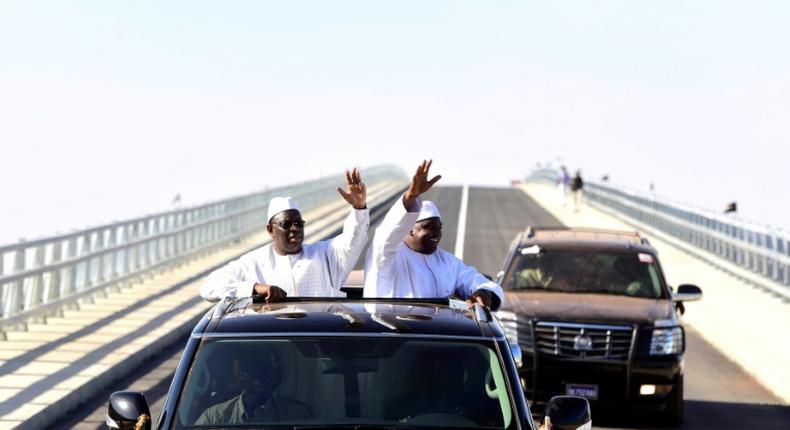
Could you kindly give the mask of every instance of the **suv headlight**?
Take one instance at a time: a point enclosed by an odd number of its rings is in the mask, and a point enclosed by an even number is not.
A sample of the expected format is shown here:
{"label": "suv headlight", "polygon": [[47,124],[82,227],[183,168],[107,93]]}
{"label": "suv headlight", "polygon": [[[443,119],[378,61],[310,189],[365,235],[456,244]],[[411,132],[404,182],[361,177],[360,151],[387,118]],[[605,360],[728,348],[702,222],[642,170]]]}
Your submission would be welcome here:
{"label": "suv headlight", "polygon": [[676,327],[660,328],[654,328],[652,334],[650,346],[650,355],[669,355],[682,353],[684,349],[684,333],[681,327],[675,326]]}

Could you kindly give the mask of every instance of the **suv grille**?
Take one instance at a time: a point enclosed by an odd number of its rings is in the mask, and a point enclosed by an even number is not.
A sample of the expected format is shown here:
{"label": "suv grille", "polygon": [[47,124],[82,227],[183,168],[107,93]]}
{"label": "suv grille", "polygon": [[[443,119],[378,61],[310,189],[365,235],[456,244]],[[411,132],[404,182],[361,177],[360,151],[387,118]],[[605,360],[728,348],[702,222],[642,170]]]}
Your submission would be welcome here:
{"label": "suv grille", "polygon": [[541,353],[560,357],[598,359],[627,359],[630,351],[634,330],[629,326],[583,324],[539,321],[534,325],[536,350]]}

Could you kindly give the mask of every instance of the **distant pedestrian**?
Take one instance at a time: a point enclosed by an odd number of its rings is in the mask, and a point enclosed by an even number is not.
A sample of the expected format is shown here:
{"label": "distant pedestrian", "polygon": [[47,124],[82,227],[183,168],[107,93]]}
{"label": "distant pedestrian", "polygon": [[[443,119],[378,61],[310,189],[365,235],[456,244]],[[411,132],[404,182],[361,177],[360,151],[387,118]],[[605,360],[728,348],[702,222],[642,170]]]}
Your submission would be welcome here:
{"label": "distant pedestrian", "polygon": [[568,194],[568,190],[571,180],[569,173],[567,170],[566,166],[562,165],[560,170],[558,179],[557,183],[559,192],[563,203],[563,207],[567,205]]}
{"label": "distant pedestrian", "polygon": [[580,208],[584,183],[582,179],[580,170],[577,170],[571,184],[571,189],[573,193],[574,197],[574,209],[577,213]]}

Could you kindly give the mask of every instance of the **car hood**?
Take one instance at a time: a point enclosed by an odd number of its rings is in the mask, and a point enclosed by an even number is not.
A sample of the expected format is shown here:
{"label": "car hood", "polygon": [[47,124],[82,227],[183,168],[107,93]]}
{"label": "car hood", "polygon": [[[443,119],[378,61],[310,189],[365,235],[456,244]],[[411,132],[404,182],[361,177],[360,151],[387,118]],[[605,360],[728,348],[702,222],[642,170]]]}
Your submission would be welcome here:
{"label": "car hood", "polygon": [[613,323],[635,323],[650,324],[659,319],[669,319],[673,317],[673,303],[667,299],[651,299],[599,294],[562,293],[558,292],[522,292],[516,293],[508,292],[501,310],[514,312],[535,319],[561,321],[567,321]]}

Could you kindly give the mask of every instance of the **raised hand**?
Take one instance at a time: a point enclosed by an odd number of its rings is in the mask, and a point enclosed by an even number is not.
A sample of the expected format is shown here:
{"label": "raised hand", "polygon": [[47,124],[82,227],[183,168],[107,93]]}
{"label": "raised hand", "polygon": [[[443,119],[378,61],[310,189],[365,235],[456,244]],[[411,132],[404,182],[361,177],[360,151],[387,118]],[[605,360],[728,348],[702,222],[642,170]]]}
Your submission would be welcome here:
{"label": "raised hand", "polygon": [[441,179],[441,175],[438,175],[429,180],[428,179],[429,170],[433,160],[424,160],[418,167],[413,177],[408,189],[404,195],[403,202],[406,209],[410,210],[416,198],[427,191],[437,182]]}
{"label": "raised hand", "polygon": [[346,173],[347,191],[345,191],[339,186],[337,190],[346,202],[352,205],[356,209],[364,209],[366,206],[366,188],[364,182],[362,182],[361,175],[358,169],[354,167],[350,173],[347,169]]}

